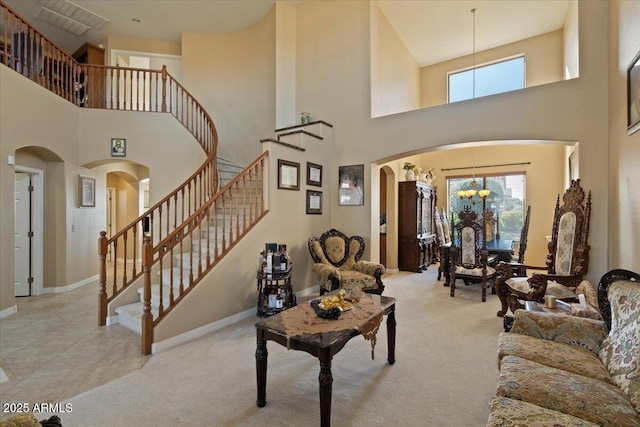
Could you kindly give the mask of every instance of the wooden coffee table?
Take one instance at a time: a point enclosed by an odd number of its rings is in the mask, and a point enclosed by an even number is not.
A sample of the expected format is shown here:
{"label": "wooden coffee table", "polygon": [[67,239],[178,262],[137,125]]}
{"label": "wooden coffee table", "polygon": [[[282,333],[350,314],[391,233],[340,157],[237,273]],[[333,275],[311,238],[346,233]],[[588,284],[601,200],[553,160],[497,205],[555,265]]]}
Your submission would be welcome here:
{"label": "wooden coffee table", "polygon": [[[257,385],[257,407],[264,407],[266,403],[266,385],[268,352],[266,342],[270,340],[290,349],[304,351],[319,359],[320,363],[319,387],[321,427],[330,427],[332,391],[332,381],[331,364],[333,356],[339,352],[351,338],[361,335],[360,330],[352,329],[327,333],[309,334],[287,337],[281,317],[284,313],[279,313],[271,317],[260,321],[256,323],[257,347],[255,355],[256,361]],[[396,332],[395,309],[396,298],[376,295],[369,295],[362,298],[370,297],[379,301],[387,318],[387,330],[388,364],[395,364],[395,342]],[[297,310],[303,308],[299,305],[288,310]]]}

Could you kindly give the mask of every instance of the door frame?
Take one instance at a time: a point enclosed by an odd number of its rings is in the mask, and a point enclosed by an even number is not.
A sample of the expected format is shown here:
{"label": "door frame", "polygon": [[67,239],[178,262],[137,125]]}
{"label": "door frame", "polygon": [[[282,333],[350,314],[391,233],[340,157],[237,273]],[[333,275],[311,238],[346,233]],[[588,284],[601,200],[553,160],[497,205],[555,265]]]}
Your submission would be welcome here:
{"label": "door frame", "polygon": [[32,256],[31,272],[33,279],[31,290],[31,296],[43,295],[43,271],[44,223],[44,219],[43,215],[44,209],[44,171],[24,166],[15,165],[14,171],[17,172],[27,173],[31,175],[31,183],[33,187],[31,208],[33,237],[31,241],[31,258]]}

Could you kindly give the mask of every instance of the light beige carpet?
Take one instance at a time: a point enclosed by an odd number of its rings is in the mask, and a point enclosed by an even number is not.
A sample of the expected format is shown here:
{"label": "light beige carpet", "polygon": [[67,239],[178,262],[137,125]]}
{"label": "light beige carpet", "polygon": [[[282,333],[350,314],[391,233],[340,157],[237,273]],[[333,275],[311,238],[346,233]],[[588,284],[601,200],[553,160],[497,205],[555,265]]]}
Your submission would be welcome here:
{"label": "light beige carpet", "polygon": [[[496,357],[497,337],[502,328],[502,319],[495,316],[499,306],[497,297],[488,293],[487,302],[481,303],[480,285],[459,286],[454,299],[449,296],[449,290],[436,281],[436,266],[431,266],[428,271],[420,274],[402,272],[385,276],[386,294],[398,298],[396,315],[397,325],[396,364],[387,365],[386,324],[381,325],[375,360],[371,360],[370,343],[361,337],[353,338],[333,360],[332,426],[482,426],[488,418],[488,401],[495,391],[498,375]],[[318,360],[303,352],[292,351],[268,341],[267,405],[263,408],[256,407],[255,350],[255,319],[252,318],[208,335],[195,341],[156,355],[140,370],[65,401],[72,405],[72,412],[59,414],[65,427],[120,426],[319,426]],[[40,419],[51,414],[37,414]]]}

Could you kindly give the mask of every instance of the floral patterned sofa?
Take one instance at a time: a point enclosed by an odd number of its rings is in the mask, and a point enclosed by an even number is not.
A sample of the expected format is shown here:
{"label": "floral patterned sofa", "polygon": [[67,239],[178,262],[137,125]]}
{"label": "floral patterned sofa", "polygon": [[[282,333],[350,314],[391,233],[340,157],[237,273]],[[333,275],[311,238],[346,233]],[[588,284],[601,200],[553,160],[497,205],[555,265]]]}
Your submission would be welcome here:
{"label": "floral patterned sofa", "polygon": [[321,294],[340,288],[344,288],[348,290],[363,291],[370,293],[381,294],[384,289],[381,277],[385,270],[384,265],[360,259],[365,249],[364,239],[359,236],[348,237],[337,229],[332,229],[325,232],[319,237],[311,237],[308,241],[308,248],[315,263],[311,269],[318,280]]}
{"label": "floral patterned sofa", "polygon": [[510,332],[500,333],[498,347],[498,361],[500,372],[496,395],[491,399],[488,426],[640,426],[640,275],[626,270],[613,270],[603,275],[598,288],[598,300],[604,321],[552,313],[516,310],[514,324]]}

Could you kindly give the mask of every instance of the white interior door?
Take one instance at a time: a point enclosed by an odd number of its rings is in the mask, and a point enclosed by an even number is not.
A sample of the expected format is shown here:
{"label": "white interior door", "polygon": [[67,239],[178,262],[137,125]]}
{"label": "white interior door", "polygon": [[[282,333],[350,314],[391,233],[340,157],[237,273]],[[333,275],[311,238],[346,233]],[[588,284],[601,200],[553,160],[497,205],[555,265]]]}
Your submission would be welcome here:
{"label": "white interior door", "polygon": [[31,264],[32,260],[31,251],[31,197],[30,193],[31,181],[30,174],[21,172],[15,172],[15,207],[14,216],[15,220],[14,233],[15,257],[14,280],[15,296],[31,296]]}

